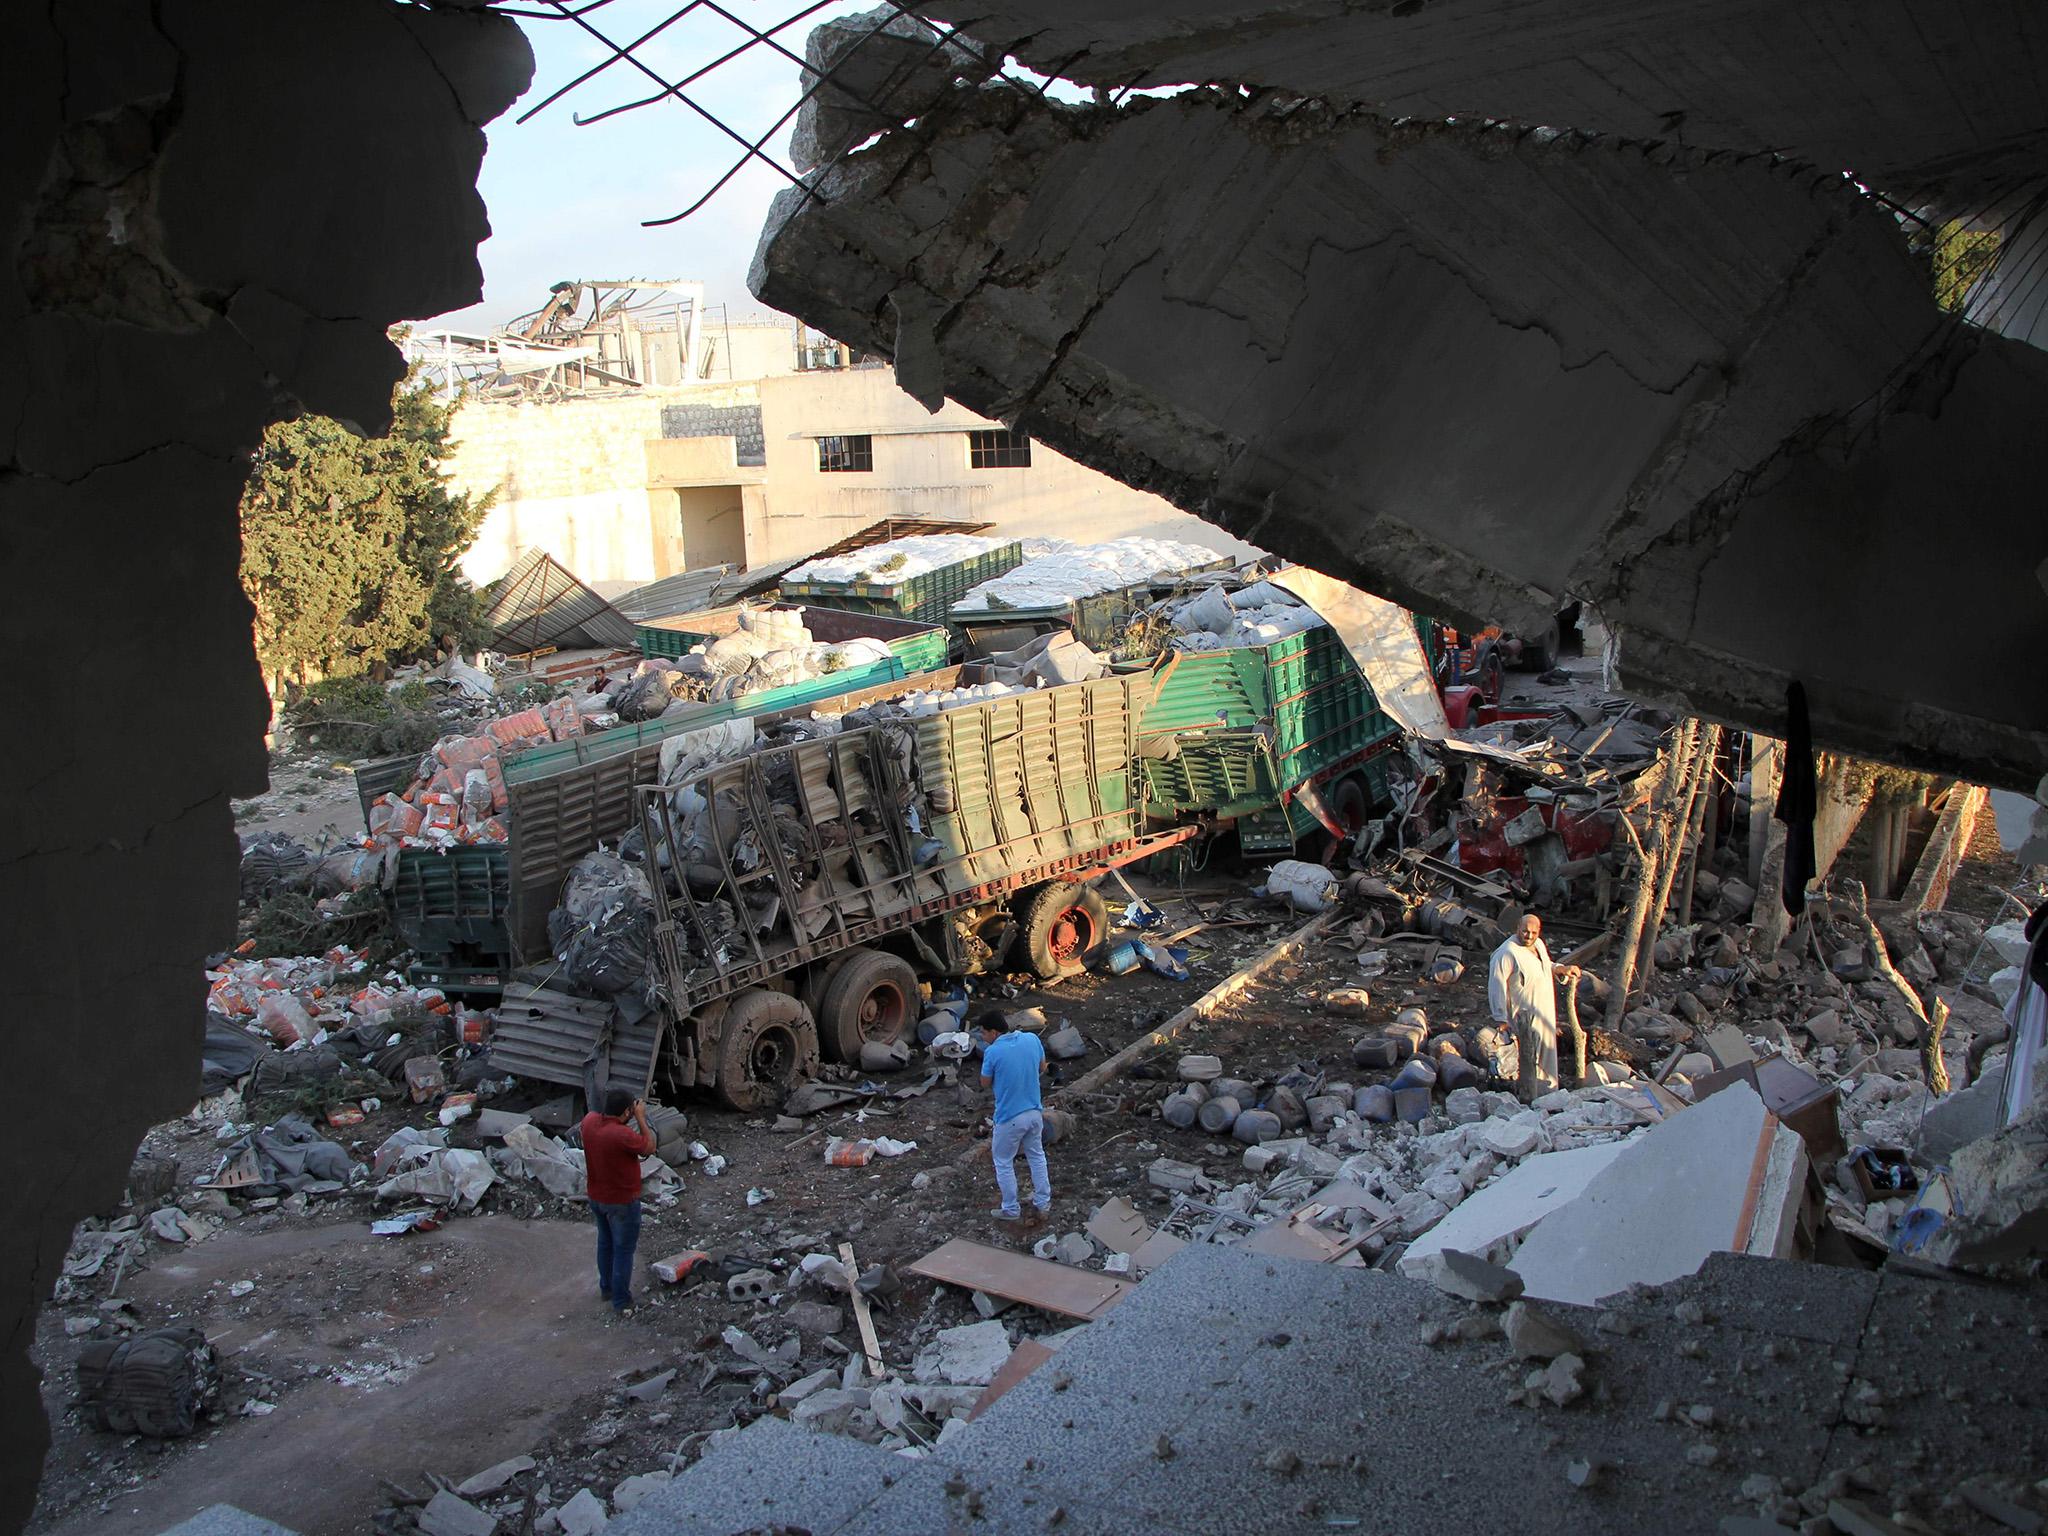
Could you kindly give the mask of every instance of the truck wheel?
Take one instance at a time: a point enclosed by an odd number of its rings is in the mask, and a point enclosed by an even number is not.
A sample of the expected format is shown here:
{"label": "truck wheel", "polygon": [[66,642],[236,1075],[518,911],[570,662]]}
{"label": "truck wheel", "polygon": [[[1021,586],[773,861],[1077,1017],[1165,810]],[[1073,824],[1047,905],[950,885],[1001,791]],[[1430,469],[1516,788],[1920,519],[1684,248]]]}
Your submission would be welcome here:
{"label": "truck wheel", "polygon": [[816,1024],[821,1044],[830,1059],[857,1067],[864,1042],[887,1044],[908,1036],[915,1023],[920,994],[915,972],[908,962],[883,951],[862,948],[851,951],[833,971],[825,989]]}
{"label": "truck wheel", "polygon": [[816,1071],[819,1059],[817,1030],[809,1011],[796,999],[785,994],[757,989],[741,993],[726,1010],[718,1053],[717,1090],[722,1100],[737,1111],[756,1112],[776,1105],[790,1089]]}
{"label": "truck wheel", "polygon": [[1540,637],[1524,638],[1521,659],[1525,669],[1541,673],[1556,667],[1562,648],[1561,626],[1554,616]]}
{"label": "truck wheel", "polygon": [[1042,979],[1053,979],[1082,971],[1085,955],[1104,940],[1109,930],[1107,907],[1096,890],[1064,881],[1053,881],[1037,890],[1024,907],[1017,944],[1021,965]]}
{"label": "truck wheel", "polygon": [[1371,798],[1364,780],[1356,773],[1341,777],[1332,787],[1329,802],[1329,809],[1346,837],[1353,837],[1362,830],[1371,818]]}

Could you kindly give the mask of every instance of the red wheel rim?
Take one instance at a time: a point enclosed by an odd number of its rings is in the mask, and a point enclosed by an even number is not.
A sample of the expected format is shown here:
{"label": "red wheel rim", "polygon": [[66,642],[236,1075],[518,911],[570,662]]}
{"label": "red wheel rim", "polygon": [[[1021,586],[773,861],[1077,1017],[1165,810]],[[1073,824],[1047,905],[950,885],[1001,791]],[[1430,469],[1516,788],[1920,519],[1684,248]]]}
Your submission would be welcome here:
{"label": "red wheel rim", "polygon": [[1053,959],[1063,964],[1075,961],[1094,945],[1095,939],[1095,925],[1091,914],[1086,907],[1077,904],[1064,909],[1056,915],[1048,935],[1048,950]]}

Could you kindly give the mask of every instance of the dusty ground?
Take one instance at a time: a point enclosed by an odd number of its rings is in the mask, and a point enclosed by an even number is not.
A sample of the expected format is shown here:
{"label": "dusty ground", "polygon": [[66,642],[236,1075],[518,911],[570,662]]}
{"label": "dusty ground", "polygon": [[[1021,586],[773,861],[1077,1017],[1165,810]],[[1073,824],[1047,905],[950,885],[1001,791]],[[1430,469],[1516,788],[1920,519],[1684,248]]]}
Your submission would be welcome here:
{"label": "dusty ground", "polygon": [[[733,1304],[719,1288],[666,1289],[644,1275],[646,1261],[692,1247],[781,1263],[851,1242],[861,1261],[901,1269],[952,1235],[1023,1244],[988,1220],[994,1194],[981,1135],[986,1100],[944,1084],[917,1098],[817,1116],[793,1133],[693,1100],[691,1133],[730,1162],[720,1178],[686,1167],[679,1200],[647,1208],[637,1313],[615,1323],[596,1297],[587,1217],[529,1183],[498,1182],[475,1215],[453,1217],[437,1232],[374,1238],[367,1193],[318,1198],[305,1212],[241,1211],[207,1242],[180,1249],[147,1239],[148,1261],[119,1287],[144,1326],[191,1320],[203,1325],[230,1367],[220,1417],[188,1441],[165,1444],[87,1431],[70,1405],[77,1341],[64,1321],[95,1316],[113,1276],[84,1281],[69,1303],[46,1308],[35,1345],[55,1438],[32,1531],[153,1533],[204,1504],[226,1500],[313,1534],[372,1530],[397,1488],[427,1495],[430,1473],[455,1482],[507,1457],[530,1453],[541,1465],[520,1487],[544,1487],[553,1502],[689,1459],[707,1434],[763,1412],[744,1380],[718,1374],[735,1361],[718,1334],[736,1324],[769,1346],[787,1335],[790,1301],[830,1299],[806,1290],[770,1306]],[[1439,1017],[1476,1018],[1485,1011],[1484,950],[1467,951],[1467,976],[1448,990],[1396,978],[1375,985],[1369,1018],[1333,1017],[1321,1001],[1329,989],[1361,980],[1352,946],[1335,941],[1270,972],[1228,1008],[1184,1034],[1171,1049],[1217,1053],[1231,1075],[1266,1078],[1299,1064],[1364,1083],[1350,1065],[1350,1042],[1415,996]],[[1244,872],[1218,867],[1158,895],[1172,928],[1199,921],[1243,921],[1195,937],[1191,981],[1085,976],[1003,1001],[1075,1022],[1091,1044],[1088,1057],[1059,1069],[1071,1078],[1146,1031],[1300,923],[1298,916],[1250,902]],[[1144,1069],[1080,1103],[1076,1136],[1052,1150],[1056,1232],[1078,1230],[1102,1199],[1125,1194],[1156,1221],[1168,1203],[1144,1181],[1144,1166],[1161,1153],[1200,1164],[1223,1184],[1241,1177],[1236,1144],[1163,1126],[1153,1107],[1170,1085],[1158,1069]],[[351,776],[324,764],[285,762],[270,796],[245,804],[244,830],[352,831],[358,821]],[[886,1361],[900,1368],[936,1329],[978,1320],[966,1294],[909,1277],[876,1319]],[[1990,918],[2016,876],[1985,819],[1956,892],[1955,906]],[[182,1190],[217,1160],[211,1128],[184,1121],[154,1131],[143,1151],[177,1161]],[[834,1133],[916,1140],[916,1152],[861,1169],[827,1169],[822,1147]],[[427,1110],[392,1104],[346,1135],[363,1161],[398,1124],[428,1124]],[[850,1320],[835,1339],[805,1338],[804,1369],[836,1363],[859,1345]],[[623,1390],[655,1368],[678,1369],[669,1388],[643,1401]],[[1514,674],[1508,696],[1544,701],[1566,691]],[[1065,1325],[1019,1309],[1005,1320],[1031,1332]],[[495,1104],[520,1109],[550,1096],[521,1087]],[[1583,689],[1597,663],[1569,663]],[[453,1144],[481,1146],[467,1122]]]}

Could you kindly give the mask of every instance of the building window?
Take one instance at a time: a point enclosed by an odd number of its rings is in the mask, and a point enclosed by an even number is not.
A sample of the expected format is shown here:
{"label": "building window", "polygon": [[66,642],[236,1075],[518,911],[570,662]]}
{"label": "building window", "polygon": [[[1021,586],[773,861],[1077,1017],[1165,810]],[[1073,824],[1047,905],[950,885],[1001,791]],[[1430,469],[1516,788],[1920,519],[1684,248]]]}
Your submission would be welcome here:
{"label": "building window", "polygon": [[1031,461],[1031,441],[1027,435],[1005,429],[969,432],[970,467],[974,469],[1013,468],[1029,468]]}
{"label": "building window", "polygon": [[874,469],[872,437],[867,435],[853,436],[827,436],[818,438],[818,466],[821,472],[868,472]]}

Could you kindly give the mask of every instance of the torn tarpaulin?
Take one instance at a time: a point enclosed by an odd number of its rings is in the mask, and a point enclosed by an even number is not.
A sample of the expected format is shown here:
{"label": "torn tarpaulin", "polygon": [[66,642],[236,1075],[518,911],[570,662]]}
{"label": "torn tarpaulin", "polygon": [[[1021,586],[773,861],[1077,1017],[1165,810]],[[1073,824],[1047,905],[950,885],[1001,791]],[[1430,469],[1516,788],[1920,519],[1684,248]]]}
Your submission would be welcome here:
{"label": "torn tarpaulin", "polygon": [[379,1185],[376,1197],[382,1201],[402,1194],[418,1196],[431,1202],[452,1204],[456,1209],[472,1210],[496,1178],[484,1153],[467,1150],[414,1145],[399,1155],[400,1172]]}
{"label": "torn tarpaulin", "polygon": [[348,1184],[359,1170],[341,1146],[320,1136],[305,1117],[292,1113],[271,1126],[238,1139],[225,1149],[224,1168],[244,1152],[253,1152],[260,1183],[241,1185],[241,1193],[257,1195],[278,1190],[296,1193],[318,1183]]}

